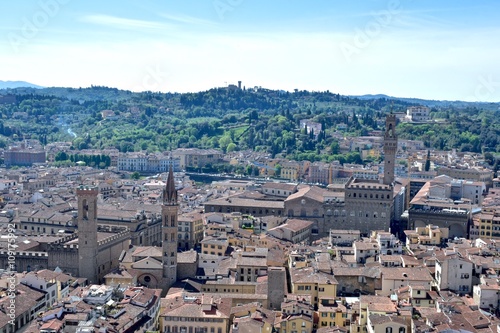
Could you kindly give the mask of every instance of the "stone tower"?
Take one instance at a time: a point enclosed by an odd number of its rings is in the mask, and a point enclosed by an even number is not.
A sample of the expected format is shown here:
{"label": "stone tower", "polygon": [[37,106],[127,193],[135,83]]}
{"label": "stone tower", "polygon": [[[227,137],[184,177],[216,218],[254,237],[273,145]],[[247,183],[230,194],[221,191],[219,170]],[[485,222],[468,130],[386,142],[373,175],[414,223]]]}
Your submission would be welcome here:
{"label": "stone tower", "polygon": [[268,308],[271,310],[281,310],[281,304],[284,300],[285,293],[286,279],[286,272],[284,267],[268,267]]}
{"label": "stone tower", "polygon": [[97,204],[98,188],[94,186],[85,186],[81,185],[76,189],[78,204],[78,237],[79,277],[87,278],[89,284],[95,284],[99,283],[98,278],[98,266],[97,259],[98,251],[97,228]]}
{"label": "stone tower", "polygon": [[386,116],[386,127],[384,137],[384,170],[383,183],[390,186],[394,181],[394,174],[396,157],[397,145],[397,136],[395,131],[396,123],[396,117],[392,112]]}
{"label": "stone tower", "polygon": [[170,167],[166,185],[163,192],[162,217],[162,242],[163,272],[162,279],[163,277],[162,289],[165,291],[169,289],[176,281],[177,271],[177,249],[178,227],[178,209],[177,190],[175,189],[175,185],[172,164]]}

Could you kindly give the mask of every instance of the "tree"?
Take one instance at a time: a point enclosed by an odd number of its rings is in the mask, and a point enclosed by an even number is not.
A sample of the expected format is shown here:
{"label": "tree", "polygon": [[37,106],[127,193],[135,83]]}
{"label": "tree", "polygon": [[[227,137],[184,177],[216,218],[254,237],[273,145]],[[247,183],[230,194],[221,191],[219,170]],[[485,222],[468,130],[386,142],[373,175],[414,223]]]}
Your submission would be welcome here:
{"label": "tree", "polygon": [[139,172],[135,171],[135,172],[131,174],[131,179],[135,179],[136,180],[140,179],[140,175]]}
{"label": "tree", "polygon": [[490,152],[486,152],[485,154],[484,152],[484,157],[486,162],[491,166],[493,166],[495,163],[495,159],[492,153]]}
{"label": "tree", "polygon": [[336,155],[339,154],[340,150],[340,147],[338,141],[333,141],[331,145],[330,144],[331,153],[332,155]]}
{"label": "tree", "polygon": [[231,152],[236,150],[236,146],[237,147],[235,143],[232,142],[228,144],[226,150],[227,153]]}
{"label": "tree", "polygon": [[427,155],[425,163],[424,169],[426,172],[430,170],[431,160],[430,154],[430,150],[428,150],[427,153]]}
{"label": "tree", "polygon": [[219,140],[218,142],[221,149],[225,152],[227,151],[227,148],[232,141],[230,137],[228,136],[222,136]]}
{"label": "tree", "polygon": [[275,167],[275,174],[278,178],[279,177],[281,176],[281,172],[282,166],[280,164],[276,164]]}

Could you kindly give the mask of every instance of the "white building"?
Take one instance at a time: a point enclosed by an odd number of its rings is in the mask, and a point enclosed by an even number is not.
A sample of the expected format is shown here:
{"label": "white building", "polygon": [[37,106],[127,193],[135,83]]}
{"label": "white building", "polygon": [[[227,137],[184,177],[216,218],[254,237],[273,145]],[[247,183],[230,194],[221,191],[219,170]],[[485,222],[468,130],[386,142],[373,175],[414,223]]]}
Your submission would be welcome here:
{"label": "white building", "polygon": [[461,294],[468,294],[472,289],[473,262],[465,258],[462,258],[460,254],[456,252],[446,252],[442,255],[436,256],[436,266],[435,270],[437,286],[438,290],[449,290]]}
{"label": "white building", "polygon": [[2,192],[16,186],[17,184],[18,183],[14,180],[4,179],[0,179],[0,191],[2,191]]}
{"label": "white building", "polygon": [[483,275],[481,278],[481,284],[473,286],[473,295],[474,303],[478,305],[480,309],[490,310],[496,308],[500,305],[500,287],[496,281],[496,279],[486,279]]}
{"label": "white building", "polygon": [[407,109],[407,113],[406,118],[411,121],[414,122],[426,122],[431,120],[430,113],[430,108],[423,106],[412,106]]}
{"label": "white building", "polygon": [[170,154],[166,154],[158,153],[154,154],[142,153],[135,153],[123,153],[118,156],[117,164],[119,171],[127,171],[150,172],[155,173],[168,172],[171,164],[175,172],[180,170],[180,162],[179,158],[171,158]]}

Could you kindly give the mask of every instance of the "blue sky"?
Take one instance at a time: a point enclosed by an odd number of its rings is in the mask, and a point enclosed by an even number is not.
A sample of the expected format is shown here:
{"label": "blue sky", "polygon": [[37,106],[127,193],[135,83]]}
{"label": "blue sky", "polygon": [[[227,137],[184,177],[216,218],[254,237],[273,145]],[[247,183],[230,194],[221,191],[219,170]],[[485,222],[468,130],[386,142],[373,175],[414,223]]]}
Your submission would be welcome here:
{"label": "blue sky", "polygon": [[474,101],[500,101],[500,1],[439,1],[373,0],[359,1],[237,0],[179,1],[163,0],[129,1],[24,0],[0,2],[0,80],[22,80],[45,86],[86,87],[92,85],[103,85],[136,91],[144,90],[182,92],[203,90],[241,81],[248,87],[260,86],[273,89],[327,90],[350,95],[383,93],[391,96]]}

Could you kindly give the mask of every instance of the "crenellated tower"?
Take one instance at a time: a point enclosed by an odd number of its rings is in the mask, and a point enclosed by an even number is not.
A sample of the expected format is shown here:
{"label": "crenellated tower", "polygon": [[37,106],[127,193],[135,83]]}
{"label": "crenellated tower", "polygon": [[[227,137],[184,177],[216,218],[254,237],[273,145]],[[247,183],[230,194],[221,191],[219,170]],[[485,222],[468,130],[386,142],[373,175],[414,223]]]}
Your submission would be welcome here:
{"label": "crenellated tower", "polygon": [[168,290],[176,281],[177,275],[177,249],[178,227],[178,204],[177,191],[175,187],[173,168],[171,164],[170,167],[166,185],[163,191],[162,216],[162,241],[163,273],[163,283],[162,287],[164,291]]}
{"label": "crenellated tower", "polygon": [[95,284],[99,283],[98,278],[98,264],[97,260],[98,250],[97,225],[97,204],[98,188],[95,186],[85,186],[81,185],[76,189],[78,204],[78,252],[79,264],[78,262],[79,272],[77,276],[87,278],[89,284]]}
{"label": "crenellated tower", "polygon": [[397,146],[398,142],[397,135],[395,130],[396,124],[396,117],[392,112],[386,116],[386,127],[384,137],[384,145],[383,149],[384,153],[384,170],[383,183],[390,186],[394,181],[394,173],[395,167]]}

